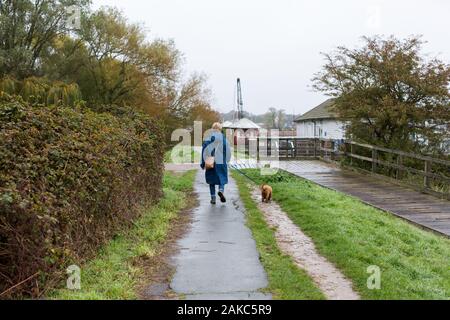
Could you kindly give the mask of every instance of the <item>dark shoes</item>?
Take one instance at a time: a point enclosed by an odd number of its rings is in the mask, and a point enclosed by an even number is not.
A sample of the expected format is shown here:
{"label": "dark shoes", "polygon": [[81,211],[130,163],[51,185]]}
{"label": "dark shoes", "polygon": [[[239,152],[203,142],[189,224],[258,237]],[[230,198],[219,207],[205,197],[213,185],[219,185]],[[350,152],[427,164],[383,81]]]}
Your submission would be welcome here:
{"label": "dark shoes", "polygon": [[[218,195],[220,197],[220,201],[223,203],[226,203],[226,199],[223,193],[224,192],[219,192]],[[216,205],[216,198],[214,197],[212,198],[210,203],[213,205]]]}
{"label": "dark shoes", "polygon": [[219,196],[222,203],[226,203],[226,199],[223,193],[221,192],[219,192],[218,195]]}

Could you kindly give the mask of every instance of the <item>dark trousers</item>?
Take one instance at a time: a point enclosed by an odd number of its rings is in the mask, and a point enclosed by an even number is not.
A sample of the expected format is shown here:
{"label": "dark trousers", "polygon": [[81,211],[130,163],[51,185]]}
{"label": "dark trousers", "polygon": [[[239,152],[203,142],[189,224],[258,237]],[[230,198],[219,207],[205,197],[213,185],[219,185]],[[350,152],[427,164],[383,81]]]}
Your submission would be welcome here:
{"label": "dark trousers", "polygon": [[[216,185],[210,185],[210,191],[211,197],[216,197]],[[225,186],[223,185],[219,185],[219,192],[224,192]]]}

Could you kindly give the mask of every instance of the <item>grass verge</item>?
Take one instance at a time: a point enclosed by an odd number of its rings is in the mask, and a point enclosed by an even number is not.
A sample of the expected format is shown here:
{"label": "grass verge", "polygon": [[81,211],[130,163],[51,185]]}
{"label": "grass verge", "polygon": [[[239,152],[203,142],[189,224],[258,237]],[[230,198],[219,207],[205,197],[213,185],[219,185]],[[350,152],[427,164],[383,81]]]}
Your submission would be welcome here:
{"label": "grass verge", "polygon": [[167,238],[171,222],[177,218],[178,214],[187,204],[186,194],[192,190],[195,177],[195,170],[181,175],[177,175],[166,172],[164,178],[164,197],[157,205],[145,210],[142,216],[134,223],[134,227],[119,234],[105,246],[101,249],[97,257],[84,265],[81,272],[81,290],[74,291],[65,289],[57,290],[50,294],[49,299],[66,300],[121,300],[138,298],[136,290],[143,272],[139,265],[138,260],[143,257],[153,257],[159,253],[161,246]]}
{"label": "grass verge", "polygon": [[265,221],[263,216],[251,196],[250,187],[245,179],[240,175],[233,171],[233,176],[237,182],[241,198],[246,210],[247,224],[251,231],[256,242],[259,253],[260,253],[261,261],[267,273],[269,282],[268,291],[274,294],[274,298],[284,300],[313,300],[326,299],[321,292],[315,285],[310,277],[302,270],[296,266],[291,257],[283,254],[279,249],[273,232]]}
{"label": "grass verge", "polygon": [[[333,263],[349,278],[353,281],[356,290],[366,299],[450,299],[450,240],[419,228],[383,211],[371,207],[352,197],[324,188],[305,180],[283,172],[271,177],[261,177],[258,170],[247,170],[246,174],[261,183],[270,183],[274,190],[274,198],[295,223],[314,241],[319,252]],[[369,274],[367,268],[370,266],[378,266],[381,271],[381,289],[369,290],[367,284]]]}

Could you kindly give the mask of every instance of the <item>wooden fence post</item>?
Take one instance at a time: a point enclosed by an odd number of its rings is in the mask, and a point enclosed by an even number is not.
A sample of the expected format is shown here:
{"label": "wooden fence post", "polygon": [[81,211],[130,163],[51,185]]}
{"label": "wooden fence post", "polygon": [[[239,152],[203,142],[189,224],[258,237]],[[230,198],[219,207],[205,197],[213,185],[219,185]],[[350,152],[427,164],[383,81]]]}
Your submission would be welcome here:
{"label": "wooden fence post", "polygon": [[314,156],[315,160],[317,157],[317,144],[316,146],[317,139],[313,139],[314,143]]}
{"label": "wooden fence post", "polygon": [[298,142],[295,138],[293,143],[294,145],[294,155],[296,161],[298,157]]}
{"label": "wooden fence post", "polygon": [[376,167],[377,155],[377,151],[376,149],[372,149],[372,173],[375,173],[376,171]]}
{"label": "wooden fence post", "polygon": [[428,176],[428,175],[431,171],[431,162],[429,161],[425,161],[424,170],[425,175],[424,176],[424,187],[427,189],[431,188],[430,187],[430,180]]}
{"label": "wooden fence post", "polygon": [[256,156],[257,161],[259,162],[260,158],[260,137],[257,137],[257,138],[256,142],[257,140],[256,153],[257,153]]}
{"label": "wooden fence post", "polygon": [[325,146],[325,145],[323,140],[320,139],[318,140],[319,144],[319,158],[320,156],[321,160],[324,160],[326,155],[325,151],[323,150]]}
{"label": "wooden fence post", "polygon": [[351,152],[350,161],[350,165],[353,166],[353,153],[354,151],[353,144],[354,143],[350,142],[350,154]]}
{"label": "wooden fence post", "polygon": [[333,150],[330,155],[331,160],[334,161],[336,157],[336,145],[335,141],[332,141],[331,146]]}
{"label": "wooden fence post", "polygon": [[397,158],[397,165],[398,167],[396,173],[396,179],[399,180],[402,178],[400,166],[402,166],[403,162],[402,156],[400,155],[398,155]]}

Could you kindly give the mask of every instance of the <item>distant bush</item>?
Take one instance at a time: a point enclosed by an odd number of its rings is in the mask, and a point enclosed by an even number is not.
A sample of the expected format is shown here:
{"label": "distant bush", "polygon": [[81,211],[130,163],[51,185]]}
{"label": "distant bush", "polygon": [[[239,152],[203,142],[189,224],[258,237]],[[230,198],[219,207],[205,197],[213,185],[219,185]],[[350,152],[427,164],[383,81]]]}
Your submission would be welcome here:
{"label": "distant bush", "polygon": [[163,133],[160,126],[145,115],[122,108],[119,116],[108,113],[100,113],[89,110],[56,106],[33,106],[19,98],[0,94],[0,293],[31,276],[36,276],[9,293],[36,297],[57,281],[71,262],[80,262],[87,258],[102,244],[139,215],[139,207],[161,197],[164,147]]}

